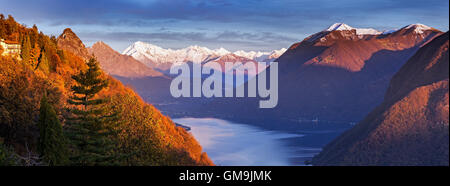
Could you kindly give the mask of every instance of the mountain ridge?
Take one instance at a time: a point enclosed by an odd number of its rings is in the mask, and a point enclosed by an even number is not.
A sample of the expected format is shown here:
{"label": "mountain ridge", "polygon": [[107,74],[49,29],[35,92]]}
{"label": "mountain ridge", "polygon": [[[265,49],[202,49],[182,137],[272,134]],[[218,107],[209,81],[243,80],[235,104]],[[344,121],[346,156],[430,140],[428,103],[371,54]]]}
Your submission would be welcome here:
{"label": "mountain ridge", "polygon": [[251,60],[265,62],[270,62],[276,60],[286,49],[275,50],[268,52],[257,52],[253,51],[247,52],[241,50],[235,52],[231,52],[223,48],[215,49],[213,50],[208,48],[195,45],[191,46],[181,49],[176,50],[170,49],[165,49],[155,45],[148,43],[137,41],[124,50],[122,54],[131,56],[137,60],[140,61],[150,67],[157,68],[163,70],[167,70],[173,63],[178,62],[187,62],[200,63],[212,60],[229,54],[233,54],[238,56],[247,58]]}
{"label": "mountain ridge", "polygon": [[69,28],[66,28],[61,35],[59,35],[57,39],[57,43],[58,47],[71,52],[76,55],[81,57],[82,59],[86,60],[90,57],[91,57],[86,47],[79,37]]}
{"label": "mountain ridge", "polygon": [[393,76],[383,102],[371,112],[357,125],[328,144],[319,155],[315,156],[313,160],[313,165],[438,165],[449,166],[449,160],[449,58],[448,54],[449,42],[449,31],[434,39],[424,46]]}
{"label": "mountain ridge", "polygon": [[[325,32],[320,31],[291,46],[284,54],[277,59],[279,76],[278,105],[272,109],[258,109],[257,99],[235,100],[219,98],[203,107],[218,108],[218,112],[226,116],[227,110],[243,109],[239,114],[231,113],[228,119],[239,118],[240,122],[246,122],[273,128],[269,126],[271,121],[282,118],[287,125],[301,127],[297,121],[318,119],[320,121],[338,123],[351,123],[360,121],[377,105],[381,103],[388,87],[390,79],[417,50],[435,37],[439,36],[443,32],[433,29],[427,30],[421,33],[416,32],[414,27],[404,27],[389,34],[375,36],[371,35],[360,38],[354,30],[349,30]],[[282,125],[274,128],[284,128]],[[228,109],[219,109],[224,106]]]}
{"label": "mountain ridge", "polygon": [[96,57],[99,61],[101,68],[109,74],[117,76],[128,77],[144,77],[149,76],[153,77],[158,76],[164,76],[163,74],[157,71],[152,68],[145,65],[131,57],[126,55],[121,54],[112,49],[111,47],[102,41],[98,41],[88,48],[88,52]]}

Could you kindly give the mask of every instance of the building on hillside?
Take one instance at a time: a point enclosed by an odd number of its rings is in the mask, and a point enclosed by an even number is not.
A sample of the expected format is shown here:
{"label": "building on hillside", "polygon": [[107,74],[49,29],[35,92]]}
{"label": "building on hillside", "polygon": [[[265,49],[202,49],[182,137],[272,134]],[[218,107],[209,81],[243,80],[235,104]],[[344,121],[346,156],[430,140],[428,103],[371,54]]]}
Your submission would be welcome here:
{"label": "building on hillside", "polygon": [[0,39],[0,45],[3,50],[3,51],[1,55],[3,56],[7,55],[12,56],[19,56],[21,52],[21,44],[20,46],[19,42],[13,41],[7,41],[3,39]]}

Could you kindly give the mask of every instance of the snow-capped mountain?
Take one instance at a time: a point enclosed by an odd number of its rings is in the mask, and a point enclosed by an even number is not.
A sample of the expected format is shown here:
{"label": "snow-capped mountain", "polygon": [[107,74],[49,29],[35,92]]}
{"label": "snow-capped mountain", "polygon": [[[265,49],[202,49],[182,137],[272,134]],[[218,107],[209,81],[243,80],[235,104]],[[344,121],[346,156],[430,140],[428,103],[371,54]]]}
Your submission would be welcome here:
{"label": "snow-capped mountain", "polygon": [[433,28],[419,23],[415,24],[411,24],[401,28],[392,30],[379,31],[375,29],[371,28],[355,28],[343,23],[334,23],[329,27],[321,31],[310,36],[305,39],[306,41],[316,43],[314,42],[327,43],[333,42],[336,40],[343,39],[348,40],[352,40],[354,41],[363,39],[364,40],[370,39],[377,36],[381,35],[385,36],[398,33],[402,34],[405,32],[414,32],[417,37],[422,37],[422,38],[426,35],[425,32],[432,31],[438,31]]}
{"label": "snow-capped mountain", "polygon": [[274,50],[270,52],[250,51],[248,52],[241,50],[232,53],[238,56],[244,57],[255,61],[264,62],[271,62],[275,60],[280,56],[288,49],[284,48],[281,48],[283,49],[275,50]]}
{"label": "snow-capped mountain", "polygon": [[163,75],[162,73],[157,71],[152,68],[148,67],[130,56],[124,55],[114,50],[107,44],[101,41],[95,43],[90,47],[88,48],[88,52],[96,57],[102,69],[109,74],[112,75],[130,78],[145,77],[162,77]]}
{"label": "snow-capped mountain", "polygon": [[[388,34],[370,35],[357,35],[356,30],[343,25],[332,28],[328,32],[326,27],[299,42],[292,44],[286,52],[277,59],[279,76],[278,77],[278,106],[272,109],[261,109],[257,108],[258,100],[247,99],[243,100],[235,99],[223,101],[215,101],[203,107],[208,109],[199,109],[195,112],[206,111],[232,115],[234,117],[243,117],[253,116],[255,123],[282,118],[291,118],[295,120],[299,118],[320,118],[320,120],[337,121],[362,121],[372,109],[381,104],[392,77],[424,44],[443,33],[435,29],[423,30],[424,27],[418,24],[403,26]],[[231,112],[239,109],[241,112]],[[419,34],[422,29],[423,33]]]}
{"label": "snow-capped mountain", "polygon": [[220,48],[222,49],[211,50],[205,47],[195,46],[190,46],[186,48],[177,50],[168,49],[164,49],[158,46],[143,42],[139,41],[126,48],[122,54],[128,55],[142,62],[148,66],[155,67],[160,67],[165,64],[170,63],[170,64],[178,62],[192,62],[197,63],[202,62],[211,58],[218,57],[230,53],[226,49]]}
{"label": "snow-capped mountain", "polygon": [[421,34],[425,31],[427,30],[431,30],[434,28],[418,23],[414,24],[411,24],[405,27],[405,29],[409,29],[414,28],[414,31],[419,34]]}
{"label": "snow-capped mountain", "polygon": [[415,24],[411,24],[399,29],[390,30],[386,30],[382,32],[383,35],[390,34],[398,31],[403,29],[405,30],[409,30],[413,29],[415,33],[419,34],[423,34],[425,31],[432,30],[437,30],[433,28],[425,25],[423,24],[417,23]]}
{"label": "snow-capped mountain", "polygon": [[324,31],[332,31],[339,30],[337,31],[348,30],[356,30],[357,35],[377,35],[383,33],[379,31],[372,28],[354,28],[346,24],[342,23],[335,23],[332,25],[327,29]]}
{"label": "snow-capped mountain", "polygon": [[326,32],[337,31],[341,31],[348,30],[346,31],[356,30],[356,34],[361,36],[364,35],[382,35],[390,34],[402,29],[414,29],[414,31],[418,34],[422,34],[424,31],[429,30],[433,30],[434,28],[418,23],[409,25],[399,29],[391,30],[378,31],[378,30],[371,28],[354,28],[344,23],[335,23],[325,30]]}
{"label": "snow-capped mountain", "polygon": [[[157,68],[163,70],[168,70],[173,63],[182,62],[186,62],[201,63],[213,60],[229,54],[234,54],[238,56],[246,58],[251,60],[265,62],[271,62],[273,61],[283,54],[286,50],[285,48],[269,52],[251,51],[248,52],[240,50],[242,51],[231,52],[223,48],[215,49],[213,50],[205,47],[195,46],[190,46],[186,48],[176,50],[170,49],[165,49],[155,45],[139,41],[133,44],[124,50],[122,54],[129,55],[145,64],[150,67]],[[237,62],[235,61],[229,61],[232,62]]]}

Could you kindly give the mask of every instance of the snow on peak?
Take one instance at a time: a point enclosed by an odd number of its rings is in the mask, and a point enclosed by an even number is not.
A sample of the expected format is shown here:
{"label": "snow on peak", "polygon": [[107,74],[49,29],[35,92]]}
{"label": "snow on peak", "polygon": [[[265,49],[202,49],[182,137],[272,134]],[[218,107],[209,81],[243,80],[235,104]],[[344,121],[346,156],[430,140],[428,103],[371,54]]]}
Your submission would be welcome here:
{"label": "snow on peak", "polygon": [[270,58],[277,58],[279,57],[287,51],[287,50],[286,48],[282,48],[282,49],[272,51],[270,54],[270,56],[273,56]]}
{"label": "snow on peak", "polygon": [[242,50],[237,51],[233,53],[233,54],[260,62],[271,62],[275,60],[279,57],[287,50],[286,48],[282,48],[282,49],[270,51],[271,52],[252,51],[247,52]]}
{"label": "snow on peak", "polygon": [[213,50],[214,52],[222,56],[227,54],[232,53],[227,50],[221,47],[221,48]]}
{"label": "snow on peak", "polygon": [[143,42],[142,41],[138,41],[134,43],[133,46],[139,47],[154,48],[161,48],[157,46],[152,44]]}
{"label": "snow on peak", "polygon": [[259,52],[252,51],[248,52],[242,51],[237,51],[233,53],[223,48],[220,48],[212,50],[208,48],[195,45],[180,49],[175,50],[171,49],[165,49],[158,46],[140,41],[133,44],[124,50],[122,54],[131,56],[136,59],[149,66],[153,64],[157,65],[166,63],[187,62],[201,63],[210,59],[224,56],[228,54],[234,54],[238,56],[247,58],[252,60],[259,61],[275,60],[277,58],[287,50],[285,49],[276,50],[269,52]]}
{"label": "snow on peak", "polygon": [[134,43],[126,49],[124,51],[122,54],[125,54],[139,52],[144,51],[147,53],[154,53],[162,51],[164,51],[164,49],[158,46],[149,43],[141,42],[143,41],[138,41]]}
{"label": "snow on peak", "polygon": [[423,24],[417,23],[415,24],[411,24],[405,27],[405,29],[409,29],[414,28],[414,31],[419,34],[421,34],[425,31],[427,30],[431,30],[432,28]]}
{"label": "snow on peak", "polygon": [[379,31],[372,28],[357,28],[356,31],[357,35],[378,35],[382,33],[382,32]]}
{"label": "snow on peak", "polygon": [[430,29],[432,28],[423,24],[417,23],[415,24],[411,24],[407,26],[406,25],[406,29],[412,28],[416,28],[417,30],[417,28],[424,29]]}
{"label": "snow on peak", "polygon": [[343,30],[353,30],[354,28],[346,24],[342,23],[335,23],[332,25],[327,29],[325,30],[328,31]]}
{"label": "snow on peak", "polygon": [[425,31],[427,30],[431,30],[434,28],[425,25],[423,24],[417,23],[415,24],[411,24],[401,28],[402,29],[398,29],[388,30],[385,31],[381,34],[385,34],[385,35],[393,33],[399,30],[404,29],[408,30],[410,29],[414,29],[415,33],[420,34],[421,34]]}
{"label": "snow on peak", "polygon": [[383,33],[379,31],[372,28],[354,28],[344,23],[335,23],[332,25],[327,29],[324,31],[333,31],[352,30],[356,30],[356,34],[359,35],[377,35]]}

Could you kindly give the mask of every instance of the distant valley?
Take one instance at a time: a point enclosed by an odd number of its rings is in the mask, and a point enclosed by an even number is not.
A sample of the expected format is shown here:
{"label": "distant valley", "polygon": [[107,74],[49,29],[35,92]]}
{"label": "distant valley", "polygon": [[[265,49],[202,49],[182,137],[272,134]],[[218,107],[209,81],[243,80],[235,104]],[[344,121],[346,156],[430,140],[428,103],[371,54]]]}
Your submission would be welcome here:
{"label": "distant valley", "polygon": [[[434,39],[441,36],[443,32],[421,24],[411,24],[395,30],[381,32],[373,29],[358,29],[342,23],[337,23],[324,30],[310,36],[284,50],[270,52],[265,54],[254,52],[237,52],[231,53],[223,49],[211,50],[201,47],[190,47],[179,50],[162,49],[153,45],[137,42],[124,51],[122,55],[129,55],[149,68],[158,69],[162,74],[155,76],[139,77],[115,76],[122,82],[133,87],[144,99],[153,104],[171,117],[211,117],[246,123],[272,130],[295,131],[322,131],[329,129],[336,131],[343,131],[353,127],[350,131],[359,130],[365,123],[352,127],[363,119],[373,109],[379,109],[378,105],[384,105],[385,94],[392,94],[391,79],[402,67],[419,49],[425,46]],[[174,61],[189,63],[196,63],[206,65],[211,61],[220,62],[250,62],[263,61],[268,62],[275,61],[279,63],[279,105],[273,109],[257,109],[257,98],[174,98],[170,96],[169,85],[172,77],[167,73],[167,69]],[[315,164],[333,165],[337,160],[328,160],[327,154],[329,150],[339,146],[338,140],[351,140],[344,136],[338,138],[331,144],[314,160]],[[320,138],[331,140],[335,132],[327,136],[321,136],[316,134],[308,135],[296,143],[305,143],[308,138],[315,139],[316,144]],[[344,146],[353,144],[345,141]],[[404,82],[396,80],[398,85]],[[443,139],[449,136],[443,133]],[[338,156],[339,152],[330,152]],[[271,70],[269,65],[265,71]],[[343,159],[338,161],[345,164]],[[366,117],[373,117],[373,113]],[[244,84],[235,86],[248,86]],[[363,122],[368,122],[366,118]],[[223,71],[224,75],[228,72]]]}
{"label": "distant valley", "polygon": [[[178,110],[196,115],[204,113],[217,113],[227,119],[233,119],[237,118],[243,122],[256,123],[263,126],[269,125],[270,122],[282,119],[286,125],[299,125],[297,121],[319,120],[340,123],[350,123],[359,121],[373,108],[382,101],[390,79],[397,70],[423,45],[442,32],[418,23],[406,26],[394,31],[365,33],[344,24],[334,24],[329,28],[307,37],[301,42],[294,44],[276,60],[279,64],[279,104],[275,109],[265,110],[258,109],[256,99],[229,99],[221,98],[192,100],[188,98],[170,99],[167,82],[170,81],[162,82],[150,77],[140,78],[140,79],[124,77],[120,78],[126,83],[134,87],[148,101],[155,104],[162,103],[178,103],[162,108],[163,111]],[[201,60],[196,61],[201,63],[215,55],[208,55],[191,53],[191,56],[202,56]],[[148,81],[153,85],[158,84],[156,88],[146,89],[145,79],[153,79]],[[131,53],[144,64],[146,59],[139,53]],[[189,61],[193,59],[184,57],[180,61]],[[135,51],[130,48],[124,51]],[[236,114],[234,110],[242,110]],[[150,97],[154,97],[153,102]]]}

